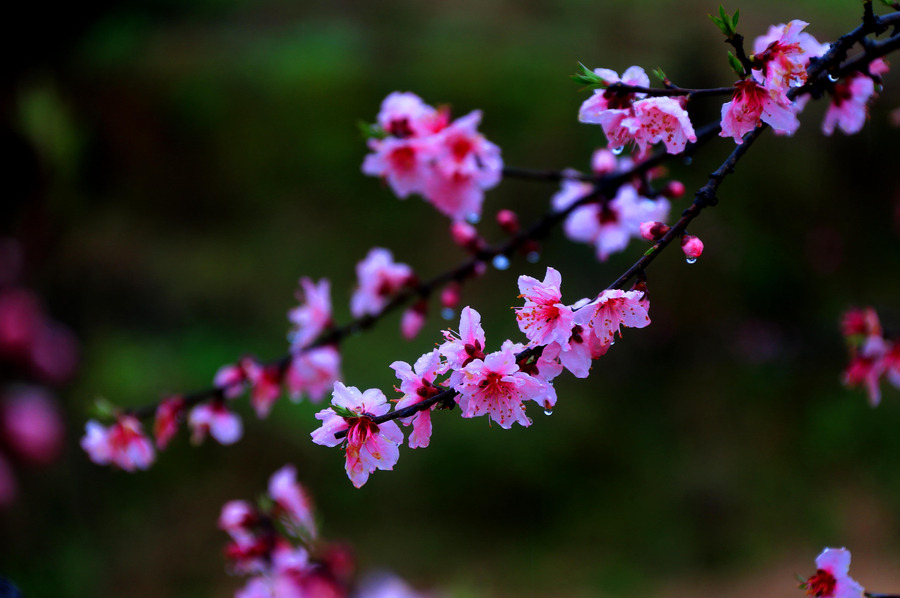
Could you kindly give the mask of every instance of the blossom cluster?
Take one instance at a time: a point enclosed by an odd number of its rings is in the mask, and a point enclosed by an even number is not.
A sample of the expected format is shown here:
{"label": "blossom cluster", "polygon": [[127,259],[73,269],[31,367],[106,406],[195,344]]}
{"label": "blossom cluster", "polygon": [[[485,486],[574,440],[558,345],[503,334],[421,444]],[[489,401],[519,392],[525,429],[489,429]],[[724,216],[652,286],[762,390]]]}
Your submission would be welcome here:
{"label": "blossom cluster", "polygon": [[558,401],[553,381],[565,368],[578,378],[587,378],[593,361],[606,353],[623,327],[643,328],[649,324],[649,303],[643,283],[631,290],[607,290],[594,299],[584,299],[571,305],[562,302],[560,272],[548,267],[543,282],[529,276],[519,276],[518,287],[525,304],[515,309],[518,327],[528,340],[525,344],[506,340],[493,352],[489,351],[480,314],[469,306],[462,310],[458,332],[446,331],[442,345],[420,357],[413,365],[400,361],[390,364],[401,384],[396,390],[402,395],[394,410],[404,410],[403,415],[390,417],[391,405],[379,389],[360,390],[339,382],[335,384],[331,406],[315,415],[323,424],[310,435],[315,443],[332,447],[341,445],[345,452],[345,469],[353,485],[360,488],[376,469],[391,470],[398,460],[404,435],[393,419],[413,428],[408,440],[409,448],[428,447],[432,433],[431,412],[439,407],[458,406],[463,418],[485,417],[507,430],[515,423],[528,428],[532,422],[525,412],[526,401],[535,401],[548,415]]}
{"label": "blossom cluster", "polygon": [[380,135],[369,140],[369,148],[374,152],[365,157],[362,168],[365,174],[383,178],[399,198],[404,199],[411,194],[419,194],[441,212],[454,220],[480,218],[485,191],[497,185],[502,177],[503,162],[498,147],[484,138],[477,130],[482,116],[480,111],[474,111],[451,122],[449,110],[445,108],[436,109],[426,104],[413,93],[392,92],[383,102],[377,117],[377,130]]}
{"label": "blossom cluster", "polygon": [[64,438],[64,428],[60,406],[50,387],[60,386],[70,380],[77,369],[79,354],[78,342],[72,330],[49,315],[38,293],[21,284],[24,252],[19,242],[12,237],[0,237],[0,368],[4,373],[0,396],[0,508],[12,504],[18,493],[16,468],[48,465],[60,454]]}
{"label": "blossom cluster", "polygon": [[244,500],[233,500],[223,505],[217,526],[231,537],[224,551],[231,573],[248,577],[246,584],[235,593],[235,598],[380,598],[396,597],[413,598],[419,596],[399,580],[393,577],[390,584],[364,584],[362,591],[351,592],[355,566],[353,555],[348,547],[340,544],[325,544],[319,540],[312,501],[304,487],[297,482],[295,466],[286,465],[270,476],[267,493],[256,505]]}
{"label": "blossom cluster", "polygon": [[870,404],[874,407],[880,403],[881,397],[880,381],[883,375],[895,388],[900,388],[900,345],[886,339],[877,314],[873,308],[857,309],[853,308],[844,314],[841,325],[842,332],[847,341],[850,354],[850,362],[843,374],[843,383],[849,387],[862,386],[866,390]]}

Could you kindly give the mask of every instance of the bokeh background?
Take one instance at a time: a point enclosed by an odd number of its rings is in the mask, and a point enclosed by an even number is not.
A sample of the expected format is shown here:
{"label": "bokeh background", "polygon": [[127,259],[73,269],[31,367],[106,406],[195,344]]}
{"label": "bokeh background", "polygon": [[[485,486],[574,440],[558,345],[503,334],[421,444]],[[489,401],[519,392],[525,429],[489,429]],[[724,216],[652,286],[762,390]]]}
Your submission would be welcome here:
{"label": "bokeh background", "polygon": [[[819,134],[823,106],[809,105],[795,139],[764,136],[722,188],[720,204],[691,227],[708,248],[697,265],[687,265],[677,250],[662,255],[649,271],[653,326],[628,332],[585,381],[559,377],[559,406],[549,418],[534,409],[535,426],[510,430],[438,413],[431,448],[403,451],[394,472],[377,472],[360,491],[344,475],[341,453],[310,443],[315,405],[280,402],[267,421],[258,421],[242,403],[246,438],[236,446],[191,446],[183,433],[149,472],[131,475],[92,465],[76,445],[93,402],[101,396],[123,406],[149,403],[168,393],[206,387],[217,367],[247,352],[270,358],[286,351],[287,314],[299,275],[331,278],[337,320],[346,321],[355,265],[373,245],[387,247],[426,278],[465,258],[447,236],[447,221],[417,197],[401,203],[377,181],[359,173],[365,147],[355,123],[373,119],[382,98],[392,90],[413,90],[431,104],[449,103],[457,116],[480,107],[484,132],[512,166],[587,169],[591,151],[604,143],[601,130],[577,123],[577,108],[586,96],[567,77],[577,65],[662,68],[678,85],[696,87],[731,83],[722,37],[706,17],[718,4],[691,0],[353,1],[148,0],[57,5],[41,1],[7,6],[2,41],[3,233],[16,235],[27,247],[27,283],[43,293],[52,316],[71,325],[83,343],[80,375],[62,392],[68,431],[66,454],[51,468],[18,471],[22,496],[0,515],[0,571],[31,597],[230,596],[241,581],[226,575],[216,517],[225,500],[258,496],[273,470],[292,462],[316,499],[324,536],[353,543],[362,568],[391,568],[420,588],[438,588],[458,596],[799,596],[792,573],[812,574],[814,557],[826,545],[851,548],[856,578],[873,591],[900,591],[900,392],[890,388],[877,411],[838,382],[846,357],[837,319],[848,305],[875,305],[888,326],[900,327],[898,132],[888,126],[888,112],[900,104],[900,78],[891,72],[864,132],[852,138]],[[462,300],[484,313],[489,342],[520,337],[508,307],[517,303],[516,276],[554,266],[563,272],[566,296],[574,300],[606,286],[645,250],[639,241],[604,264],[556,231],[544,246],[539,265],[518,261],[467,286]],[[393,387],[392,360],[413,360],[436,342],[445,323],[437,308],[417,340],[400,340],[397,315],[343,346],[345,381],[360,387]],[[859,1],[743,1],[740,28],[751,39],[772,24],[802,17],[819,40],[830,40],[859,23]],[[497,240],[496,210],[512,207],[526,222],[546,211],[553,184],[508,181],[487,194],[482,232]],[[671,173],[695,190],[734,145],[719,139]],[[692,108],[696,126],[717,116],[721,102],[712,100]]]}

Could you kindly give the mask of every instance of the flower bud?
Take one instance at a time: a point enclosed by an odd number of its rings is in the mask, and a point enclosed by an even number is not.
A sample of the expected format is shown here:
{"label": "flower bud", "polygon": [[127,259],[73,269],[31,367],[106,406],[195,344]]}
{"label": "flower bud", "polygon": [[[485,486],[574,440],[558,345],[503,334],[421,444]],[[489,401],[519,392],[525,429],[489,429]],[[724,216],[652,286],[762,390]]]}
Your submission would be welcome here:
{"label": "flower bud", "polygon": [[451,235],[455,243],[468,251],[477,252],[483,247],[484,243],[474,226],[464,221],[454,221],[451,225],[450,229]]}
{"label": "flower bud", "polygon": [[498,212],[496,218],[499,225],[507,234],[512,235],[516,234],[519,230],[518,216],[512,210],[505,209]]}
{"label": "flower bud", "polygon": [[640,233],[643,238],[650,241],[659,241],[671,228],[663,223],[650,221],[651,222],[644,222],[640,224]]}
{"label": "flower bud", "polygon": [[441,301],[442,307],[453,309],[459,304],[461,297],[461,289],[459,283],[455,282],[451,282],[441,291]]}
{"label": "flower bud", "polygon": [[592,157],[591,166],[594,173],[600,176],[611,174],[617,169],[617,159],[613,152],[606,148],[602,148],[595,151]]}
{"label": "flower bud", "polygon": [[682,238],[682,244],[681,242],[682,249],[686,257],[690,259],[696,259],[702,254],[704,247],[703,243],[698,237],[685,234]]}
{"label": "flower bud", "polygon": [[420,332],[426,321],[426,316],[428,308],[428,303],[423,299],[417,302],[405,311],[401,319],[401,333],[406,340],[413,340]]}
{"label": "flower bud", "polygon": [[679,199],[686,193],[685,185],[679,181],[673,180],[668,182],[662,190],[662,195],[670,199]]}

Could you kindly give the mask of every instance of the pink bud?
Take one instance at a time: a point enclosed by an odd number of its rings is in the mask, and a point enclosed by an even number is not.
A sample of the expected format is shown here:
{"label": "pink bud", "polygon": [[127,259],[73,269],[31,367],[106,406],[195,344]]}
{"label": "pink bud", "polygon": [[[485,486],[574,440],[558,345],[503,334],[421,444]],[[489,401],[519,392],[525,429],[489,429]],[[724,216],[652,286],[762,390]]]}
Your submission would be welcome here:
{"label": "pink bud", "polygon": [[401,332],[405,339],[412,340],[418,335],[425,323],[428,305],[426,301],[420,300],[405,311],[401,319]]}
{"label": "pink bud", "polygon": [[660,222],[654,222],[644,222],[640,224],[640,233],[643,238],[650,241],[659,241],[665,234],[669,232],[670,227]]}
{"label": "pink bud", "polygon": [[451,225],[450,229],[451,235],[455,243],[461,247],[470,251],[479,251],[481,244],[481,240],[476,229],[469,223],[462,221],[454,221]]}
{"label": "pink bud", "polygon": [[684,235],[682,238],[682,249],[686,257],[690,259],[696,259],[702,254],[704,247],[703,243],[698,237],[690,235]]}
{"label": "pink bud", "polygon": [[677,199],[682,197],[685,193],[686,189],[684,184],[680,181],[672,180],[662,189],[662,195],[670,199]]}
{"label": "pink bud", "polygon": [[602,148],[595,151],[592,157],[591,166],[595,174],[602,176],[615,172],[617,165],[617,160],[613,152],[606,148]]}
{"label": "pink bud", "polygon": [[441,291],[441,303],[444,308],[454,308],[459,304],[461,297],[461,289],[459,283],[455,282],[451,282]]}
{"label": "pink bud", "polygon": [[499,225],[506,233],[512,235],[517,233],[519,229],[518,217],[512,210],[505,209],[498,212],[496,218]]}

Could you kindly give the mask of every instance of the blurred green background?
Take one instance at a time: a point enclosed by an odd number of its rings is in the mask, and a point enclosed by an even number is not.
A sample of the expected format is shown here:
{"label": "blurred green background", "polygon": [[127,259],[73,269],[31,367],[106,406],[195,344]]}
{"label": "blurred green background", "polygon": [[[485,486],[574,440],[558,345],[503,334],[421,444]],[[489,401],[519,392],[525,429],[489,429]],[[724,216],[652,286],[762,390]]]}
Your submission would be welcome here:
{"label": "blurred green background", "polygon": [[[485,135],[501,147],[507,165],[587,169],[591,151],[604,143],[600,128],[577,123],[583,93],[568,78],[579,60],[590,66],[662,68],[679,86],[727,86],[732,80],[720,34],[706,17],[718,4],[690,0],[364,1],[183,1],[86,2],[61,10],[42,1],[12,8],[5,21],[2,93],[5,197],[3,228],[25,240],[30,260],[28,283],[43,292],[54,316],[70,324],[83,341],[83,366],[76,383],[64,392],[69,448],[60,464],[19,474],[24,496],[0,517],[0,570],[32,597],[230,596],[242,581],[226,576],[216,518],[224,501],[258,496],[272,471],[290,461],[317,500],[324,536],[354,543],[362,568],[388,567],[421,588],[441,588],[462,596],[799,596],[792,573],[810,574],[821,547],[845,545],[854,552],[854,577],[873,591],[900,591],[900,392],[890,388],[877,411],[838,382],[846,356],[836,322],[847,305],[874,305],[889,327],[900,327],[898,133],[887,125],[887,112],[900,104],[900,79],[892,72],[862,134],[824,138],[818,130],[824,106],[809,105],[795,139],[764,136],[721,189],[721,203],[690,227],[708,248],[698,263],[689,267],[677,250],[663,254],[649,271],[653,326],[627,333],[585,380],[558,378],[559,405],[549,418],[534,409],[535,426],[510,430],[438,413],[431,448],[403,451],[394,472],[378,472],[357,491],[344,475],[341,452],[311,444],[315,405],[280,402],[267,421],[258,421],[242,401],[246,437],[238,445],[191,447],[183,433],[149,472],[132,475],[94,466],[76,446],[90,405],[100,395],[125,406],[208,385],[217,367],[249,351],[268,359],[286,351],[286,318],[298,276],[331,277],[337,320],[346,321],[355,265],[373,245],[387,247],[425,278],[465,258],[448,238],[446,219],[415,197],[403,203],[359,169],[366,150],[355,122],[374,119],[381,99],[393,90],[414,91],[431,104],[449,103],[457,116],[480,107]],[[517,304],[515,280],[522,272],[540,277],[548,264],[563,272],[565,297],[574,300],[606,286],[646,249],[639,241],[605,264],[555,231],[536,266],[521,260],[466,287],[463,300],[484,314],[489,344],[520,337],[508,307]],[[400,340],[397,315],[343,346],[345,381],[358,387],[393,387],[392,360],[413,360],[440,339],[438,308],[416,341]],[[741,2],[741,30],[751,39],[772,24],[802,17],[820,41],[833,39],[859,23],[860,1],[748,1]],[[487,194],[482,232],[500,239],[493,215],[501,208],[515,209],[526,223],[546,210],[553,184],[508,181]],[[672,164],[672,174],[695,190],[735,145],[724,138],[711,143],[688,165]],[[720,101],[708,100],[691,108],[696,127],[719,115]]]}

